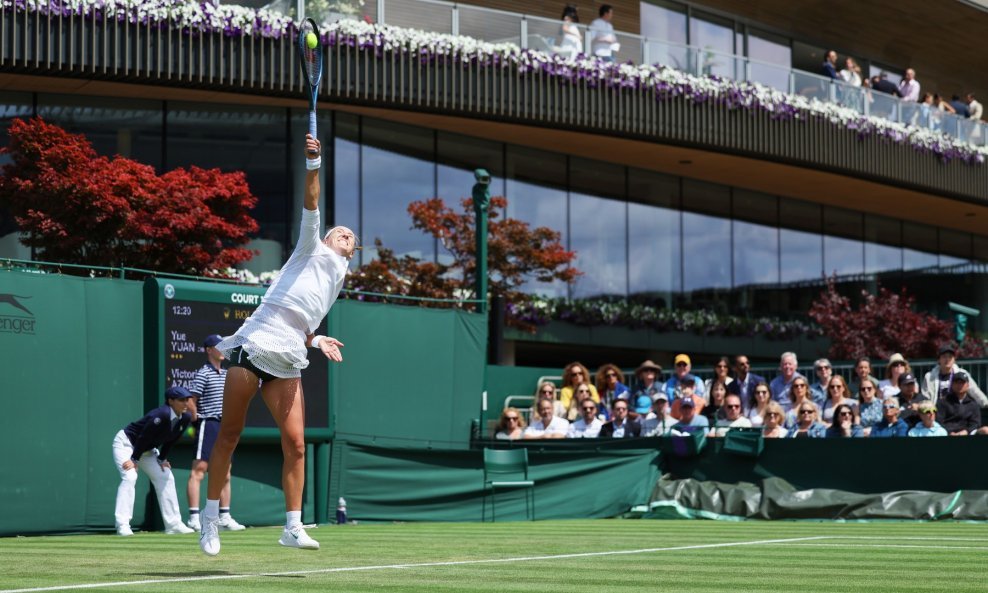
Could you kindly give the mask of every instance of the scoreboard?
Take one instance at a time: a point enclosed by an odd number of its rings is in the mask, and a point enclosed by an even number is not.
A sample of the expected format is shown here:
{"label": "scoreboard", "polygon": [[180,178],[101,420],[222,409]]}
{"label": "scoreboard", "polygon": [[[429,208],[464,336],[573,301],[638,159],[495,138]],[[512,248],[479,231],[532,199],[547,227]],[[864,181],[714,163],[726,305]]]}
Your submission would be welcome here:
{"label": "scoreboard", "polygon": [[[152,278],[145,281],[145,398],[146,410],[162,404],[164,390],[178,384],[191,390],[195,373],[207,361],[202,343],[209,334],[218,334],[225,337],[234,333],[260,304],[265,288],[243,285]],[[306,429],[327,429],[329,425],[328,386],[328,360],[319,351],[309,349],[309,368],[301,372],[306,410]],[[277,428],[259,393],[251,401],[247,419],[247,428]],[[325,320],[317,333],[326,335]]]}

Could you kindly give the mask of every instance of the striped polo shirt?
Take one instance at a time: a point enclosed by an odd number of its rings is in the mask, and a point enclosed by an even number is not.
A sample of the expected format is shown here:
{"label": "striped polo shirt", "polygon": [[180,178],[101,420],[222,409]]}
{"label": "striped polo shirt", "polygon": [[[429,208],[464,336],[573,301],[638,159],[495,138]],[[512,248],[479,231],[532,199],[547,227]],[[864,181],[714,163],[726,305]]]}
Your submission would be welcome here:
{"label": "striped polo shirt", "polygon": [[227,370],[223,368],[217,369],[207,362],[196,372],[190,392],[197,396],[197,413],[200,418],[212,418],[219,419],[222,415],[223,391]]}

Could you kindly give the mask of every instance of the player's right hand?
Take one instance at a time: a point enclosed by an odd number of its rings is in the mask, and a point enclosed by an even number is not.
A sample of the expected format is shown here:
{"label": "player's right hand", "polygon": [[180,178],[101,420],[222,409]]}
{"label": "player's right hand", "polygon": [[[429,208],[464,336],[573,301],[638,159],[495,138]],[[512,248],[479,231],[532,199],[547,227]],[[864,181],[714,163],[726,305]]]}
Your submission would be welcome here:
{"label": "player's right hand", "polygon": [[313,158],[321,153],[321,145],[320,141],[314,138],[310,134],[306,134],[305,149],[306,154],[307,158]]}

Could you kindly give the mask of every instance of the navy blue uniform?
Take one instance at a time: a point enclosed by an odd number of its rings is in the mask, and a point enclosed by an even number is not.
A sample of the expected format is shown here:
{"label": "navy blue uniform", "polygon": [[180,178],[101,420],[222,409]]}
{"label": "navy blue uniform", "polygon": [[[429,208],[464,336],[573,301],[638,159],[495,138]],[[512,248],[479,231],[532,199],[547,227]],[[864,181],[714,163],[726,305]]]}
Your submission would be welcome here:
{"label": "navy blue uniform", "polygon": [[172,444],[180,438],[191,422],[191,414],[186,412],[173,423],[172,419],[173,411],[169,405],[165,404],[149,412],[137,421],[131,423],[123,430],[133,446],[134,450],[131,459],[136,463],[144,453],[155,448],[159,449],[158,460],[165,461]]}

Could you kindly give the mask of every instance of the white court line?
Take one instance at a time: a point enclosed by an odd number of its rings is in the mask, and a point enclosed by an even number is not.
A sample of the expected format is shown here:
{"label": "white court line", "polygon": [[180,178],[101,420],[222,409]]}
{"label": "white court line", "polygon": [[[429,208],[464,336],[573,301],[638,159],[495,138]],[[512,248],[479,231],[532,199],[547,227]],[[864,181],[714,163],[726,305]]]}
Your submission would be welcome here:
{"label": "white court line", "polygon": [[688,550],[779,544],[829,539],[834,536],[813,536],[808,537],[717,543],[658,548],[562,554],[552,555],[454,561],[344,567],[275,572],[267,572],[226,575],[213,575],[100,583],[2,590],[0,593],[32,593],[48,591],[57,591],[168,583],[191,582],[238,579],[258,577],[270,577],[382,570],[503,563],[510,563],[577,558],[640,554]]}
{"label": "white court line", "polygon": [[[894,540],[913,541],[940,541],[963,542],[984,543],[988,544],[988,538],[963,538],[947,537],[925,536],[894,536]],[[879,536],[833,535],[829,539],[873,540],[883,539]]]}
{"label": "white court line", "polygon": [[932,550],[981,550],[988,551],[988,546],[954,546],[932,545],[904,544],[856,544],[852,543],[848,544],[840,543],[790,543],[791,546],[818,547],[857,548],[869,548],[873,549],[896,548],[914,548]]}

